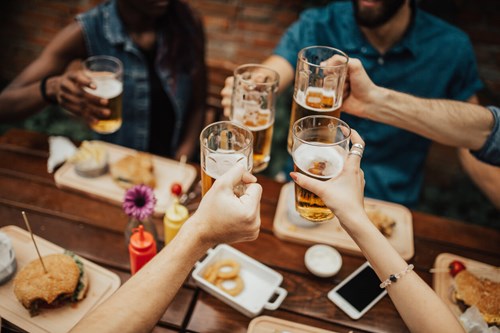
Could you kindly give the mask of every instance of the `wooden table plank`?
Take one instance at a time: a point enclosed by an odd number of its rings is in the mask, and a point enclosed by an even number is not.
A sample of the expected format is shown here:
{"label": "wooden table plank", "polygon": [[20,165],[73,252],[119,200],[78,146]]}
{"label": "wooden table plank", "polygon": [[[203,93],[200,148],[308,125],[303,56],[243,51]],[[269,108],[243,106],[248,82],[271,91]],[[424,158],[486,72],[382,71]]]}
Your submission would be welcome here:
{"label": "wooden table plank", "polygon": [[[12,224],[24,227],[20,214],[21,209],[27,211],[36,234],[117,273],[123,284],[130,277],[128,255],[123,236],[123,231],[128,219],[119,205],[112,204],[68,190],[61,190],[56,187],[52,175],[47,173],[48,143],[46,135],[20,130],[13,130],[0,137],[0,226]],[[264,190],[261,206],[261,234],[255,242],[234,244],[235,248],[281,273],[285,277],[282,285],[290,293],[277,311],[263,311],[264,314],[339,332],[407,332],[406,328],[390,300],[387,296],[358,321],[353,321],[325,297],[328,292],[366,260],[362,257],[341,252],[344,264],[337,275],[331,278],[317,278],[307,271],[304,264],[304,254],[309,246],[281,240],[275,237],[272,231],[274,216],[282,185],[258,174],[258,179]],[[430,285],[432,281],[432,275],[429,271],[437,255],[443,252],[448,252],[497,266],[500,266],[500,231],[454,221],[419,212],[413,211],[415,254],[411,261],[416,267],[416,272]],[[246,332],[250,319],[196,287],[189,277],[153,332]],[[194,212],[200,199],[198,185],[196,181],[194,187],[198,196],[189,203],[189,209]],[[162,219],[156,217],[155,222],[159,235],[163,235]]]}

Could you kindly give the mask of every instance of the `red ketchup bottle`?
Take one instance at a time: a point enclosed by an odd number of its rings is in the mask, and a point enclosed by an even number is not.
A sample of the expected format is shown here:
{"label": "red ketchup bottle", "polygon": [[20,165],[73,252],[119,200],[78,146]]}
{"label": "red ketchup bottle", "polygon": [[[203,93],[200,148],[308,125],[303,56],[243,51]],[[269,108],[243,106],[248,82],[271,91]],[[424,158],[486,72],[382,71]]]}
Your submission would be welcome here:
{"label": "red ketchup bottle", "polygon": [[130,264],[131,270],[131,274],[133,275],[140,269],[150,260],[155,256],[157,252],[156,245],[155,241],[153,237],[149,232],[145,231],[143,225],[139,225],[138,228],[134,228],[131,235],[129,245]]}

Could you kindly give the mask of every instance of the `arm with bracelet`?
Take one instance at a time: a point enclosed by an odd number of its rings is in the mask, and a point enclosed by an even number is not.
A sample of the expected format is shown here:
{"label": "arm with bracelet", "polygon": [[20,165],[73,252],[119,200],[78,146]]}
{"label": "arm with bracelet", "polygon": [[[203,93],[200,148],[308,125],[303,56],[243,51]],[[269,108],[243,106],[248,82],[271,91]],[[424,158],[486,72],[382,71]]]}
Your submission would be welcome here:
{"label": "arm with bracelet", "polygon": [[75,115],[84,119],[88,122],[107,117],[110,111],[106,107],[107,101],[84,92],[83,87],[92,87],[91,80],[80,70],[66,70],[73,61],[87,57],[82,31],[78,23],[74,22],[60,31],[45,48],[41,54],[18,75],[0,94],[0,121],[6,121],[22,119],[41,111],[44,107],[50,104],[58,104]]}
{"label": "arm with bracelet", "polygon": [[399,254],[371,222],[365,212],[363,202],[364,175],[359,166],[365,144],[354,129],[351,138],[353,145],[344,166],[344,170],[339,177],[326,181],[315,180],[305,175],[293,172],[290,175],[300,186],[317,194],[334,213],[338,218],[342,226],[359,246],[363,254],[370,263],[381,282],[381,287],[386,289],[400,315],[411,332],[460,332],[464,331],[458,320],[436,294],[413,270],[413,265],[409,265]]}

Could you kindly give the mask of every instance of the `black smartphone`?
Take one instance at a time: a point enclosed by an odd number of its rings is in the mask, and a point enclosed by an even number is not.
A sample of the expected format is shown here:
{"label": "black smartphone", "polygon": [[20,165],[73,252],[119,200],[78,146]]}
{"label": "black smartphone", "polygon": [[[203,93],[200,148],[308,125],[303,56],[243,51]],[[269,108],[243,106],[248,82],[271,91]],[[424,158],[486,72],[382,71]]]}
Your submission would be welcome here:
{"label": "black smartphone", "polygon": [[346,278],[338,285],[328,293],[328,298],[353,319],[358,319],[362,316],[384,296],[388,293],[386,290],[380,287],[381,282],[368,262],[367,261]]}

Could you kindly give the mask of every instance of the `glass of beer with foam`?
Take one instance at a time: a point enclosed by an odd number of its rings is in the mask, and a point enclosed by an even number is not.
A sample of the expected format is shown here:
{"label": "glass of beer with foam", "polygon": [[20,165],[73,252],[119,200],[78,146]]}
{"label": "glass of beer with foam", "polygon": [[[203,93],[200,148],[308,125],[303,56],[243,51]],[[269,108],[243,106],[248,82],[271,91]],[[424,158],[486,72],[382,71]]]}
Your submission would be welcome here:
{"label": "glass of beer with foam", "polygon": [[232,96],[230,119],[247,127],[253,134],[253,172],[259,172],[264,170],[268,166],[270,159],[274,120],[275,118],[275,106],[279,81],[279,74],[270,68],[262,65],[254,64],[246,64],[236,68],[234,72],[234,82]]}
{"label": "glass of beer with foam", "polygon": [[115,132],[121,127],[122,121],[122,106],[123,84],[123,66],[121,61],[115,57],[100,55],[87,58],[83,63],[83,71],[92,81],[96,88],[95,90],[84,86],[85,91],[91,94],[109,100],[108,107],[111,111],[110,116],[106,119],[101,119],[90,125],[95,132],[102,134],[110,134]]}
{"label": "glass of beer with foam", "polygon": [[303,49],[298,53],[295,78],[294,90],[288,138],[288,150],[291,154],[292,142],[292,127],[296,120],[306,116],[315,115],[325,115],[340,118],[340,107],[342,103],[343,90],[347,72],[348,56],[343,52],[337,49],[326,46],[311,46]]}
{"label": "glass of beer with foam", "polygon": [[[350,128],[346,123],[339,119],[334,117],[320,115],[322,116],[308,116],[300,119],[295,122],[292,128],[293,138],[292,151],[292,155],[294,163],[294,171],[299,172],[313,178],[324,181],[337,177],[341,172],[343,168],[345,160],[348,154],[350,137],[351,132]],[[333,212],[329,209],[317,195],[295,184],[295,206],[298,213],[304,218],[313,222],[322,222],[332,219],[334,216]]]}
{"label": "glass of beer with foam", "polygon": [[[218,177],[222,175],[237,163],[244,163],[248,171],[252,172],[253,160],[252,152],[253,150],[253,134],[245,127],[237,123],[229,121],[219,121],[211,124],[204,128],[200,135],[200,157],[201,169],[202,195],[205,195]],[[240,188],[235,188],[235,193],[240,196],[244,191]]]}

